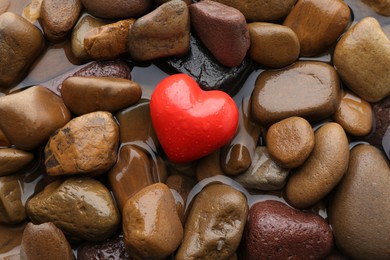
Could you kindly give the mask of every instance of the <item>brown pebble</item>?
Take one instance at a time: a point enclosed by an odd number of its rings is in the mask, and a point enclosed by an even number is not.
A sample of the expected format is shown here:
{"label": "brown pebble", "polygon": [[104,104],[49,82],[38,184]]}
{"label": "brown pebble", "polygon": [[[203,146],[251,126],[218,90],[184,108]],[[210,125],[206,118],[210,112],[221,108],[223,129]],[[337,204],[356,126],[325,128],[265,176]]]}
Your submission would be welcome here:
{"label": "brown pebble", "polygon": [[29,152],[25,152],[25,151],[13,148],[2,148],[4,149],[0,149],[0,176],[8,175],[17,172],[17,171],[22,169],[31,162],[34,158],[34,154]]}
{"label": "brown pebble", "polygon": [[143,15],[148,13],[151,9],[153,4],[153,0],[113,0],[109,1],[103,0],[80,0],[89,13],[95,16],[104,18],[113,19],[137,18]]}
{"label": "brown pebble", "polygon": [[388,0],[363,0],[361,1],[365,3],[368,5],[376,12],[381,15],[386,16],[390,16],[390,1]]}
{"label": "brown pebble", "polygon": [[206,178],[207,178],[219,175],[224,175],[224,173],[222,170],[220,162],[220,148],[212,153],[198,160],[198,162],[196,166],[196,177],[198,181],[200,181]]}
{"label": "brown pebble", "polygon": [[6,12],[10,5],[10,0],[1,0],[0,3],[0,14],[2,14],[2,13]]}
{"label": "brown pebble", "polygon": [[[22,195],[24,195],[23,184],[22,178],[18,175],[0,177],[0,223],[5,224],[15,224],[20,223],[25,220],[26,216],[25,204],[22,200]],[[0,246],[5,244],[0,241]],[[3,234],[0,229],[0,233]],[[1,248],[0,253],[1,255]]]}

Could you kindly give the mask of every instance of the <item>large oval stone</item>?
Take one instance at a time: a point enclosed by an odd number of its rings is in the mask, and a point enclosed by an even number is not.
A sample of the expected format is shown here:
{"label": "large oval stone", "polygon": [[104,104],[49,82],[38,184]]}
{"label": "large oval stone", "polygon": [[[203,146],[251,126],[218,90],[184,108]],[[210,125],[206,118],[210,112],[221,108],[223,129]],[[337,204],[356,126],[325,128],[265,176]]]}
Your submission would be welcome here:
{"label": "large oval stone", "polygon": [[252,112],[253,118],[261,124],[267,126],[289,117],[294,116],[299,116],[311,121],[318,121],[332,115],[337,109],[341,99],[341,95],[339,79],[335,69],[331,66],[323,62],[301,61],[281,70],[262,72],[257,78],[252,96]]}
{"label": "large oval stone", "polygon": [[350,257],[354,259],[388,259],[390,255],[390,249],[389,245],[390,237],[390,188],[390,170],[389,161],[385,158],[383,153],[376,148],[370,145],[358,145],[351,150],[350,160],[348,170],[334,193],[328,207],[328,211],[329,221],[332,227],[336,243],[339,248]]}
{"label": "large oval stone", "polygon": [[80,0],[89,13],[95,16],[104,18],[115,19],[132,18],[136,18],[141,16],[147,13],[152,8],[153,0],[113,0],[109,1],[101,0]]}
{"label": "large oval stone", "polygon": [[56,181],[46,186],[44,190],[33,197],[27,202],[26,209],[28,215],[33,222],[38,224],[48,222],[52,222],[59,228],[70,238],[74,240],[100,241],[105,239],[114,234],[120,222],[120,217],[114,201],[108,189],[97,180],[90,178],[74,177],[76,178],[70,178],[62,182]]}

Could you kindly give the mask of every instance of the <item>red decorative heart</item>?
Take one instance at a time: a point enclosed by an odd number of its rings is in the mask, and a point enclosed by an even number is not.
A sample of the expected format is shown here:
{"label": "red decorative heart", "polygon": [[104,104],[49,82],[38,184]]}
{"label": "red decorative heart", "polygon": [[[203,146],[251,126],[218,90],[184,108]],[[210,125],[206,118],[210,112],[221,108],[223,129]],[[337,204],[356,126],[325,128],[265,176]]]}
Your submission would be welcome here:
{"label": "red decorative heart", "polygon": [[229,141],[234,135],[238,125],[238,119],[239,113],[236,105],[232,98],[224,92],[216,90],[210,91],[203,91],[196,82],[191,77],[184,74],[177,74],[168,77],[161,81],[157,86],[152,95],[150,105],[151,119],[159,140],[166,154],[171,161],[177,163],[187,162],[198,159],[213,152],[221,147]]}

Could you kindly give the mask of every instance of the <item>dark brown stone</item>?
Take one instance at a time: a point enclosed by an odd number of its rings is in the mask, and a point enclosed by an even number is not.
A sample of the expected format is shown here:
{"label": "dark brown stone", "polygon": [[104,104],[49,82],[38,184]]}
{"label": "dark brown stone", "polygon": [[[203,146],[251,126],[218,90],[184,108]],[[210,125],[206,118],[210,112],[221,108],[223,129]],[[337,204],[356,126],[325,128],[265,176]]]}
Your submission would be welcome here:
{"label": "dark brown stone", "polygon": [[95,16],[105,18],[114,19],[137,18],[147,13],[152,8],[153,0],[113,0],[109,1],[101,0],[80,0],[89,13]]}

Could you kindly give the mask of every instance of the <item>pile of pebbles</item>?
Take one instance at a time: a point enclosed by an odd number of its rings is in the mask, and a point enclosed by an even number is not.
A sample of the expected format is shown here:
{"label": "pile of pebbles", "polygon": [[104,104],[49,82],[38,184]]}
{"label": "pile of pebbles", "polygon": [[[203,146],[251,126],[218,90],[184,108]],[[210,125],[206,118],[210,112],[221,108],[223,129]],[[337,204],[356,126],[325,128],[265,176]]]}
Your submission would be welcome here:
{"label": "pile of pebbles", "polygon": [[[390,255],[390,168],[389,164],[390,112],[390,43],[379,21],[374,16],[355,20],[347,0],[297,0],[269,1],[263,0],[173,1],[153,0],[110,1],[96,0],[34,0],[20,13],[9,11],[16,2],[0,0],[0,258],[9,259],[207,259],[388,259]],[[202,89],[224,91],[235,99],[240,115],[237,131],[232,139],[219,149],[198,160],[180,164],[169,161],[157,137],[150,114],[148,90],[132,71],[151,64],[168,74],[185,73],[194,78]],[[47,49],[63,42],[69,43],[69,58],[78,66],[56,78],[28,86],[18,87],[37,63],[48,55]],[[390,17],[390,4],[386,1],[365,0],[359,5]],[[56,60],[44,70],[50,72],[62,60]],[[322,60],[324,54],[330,57],[328,62]]]}

